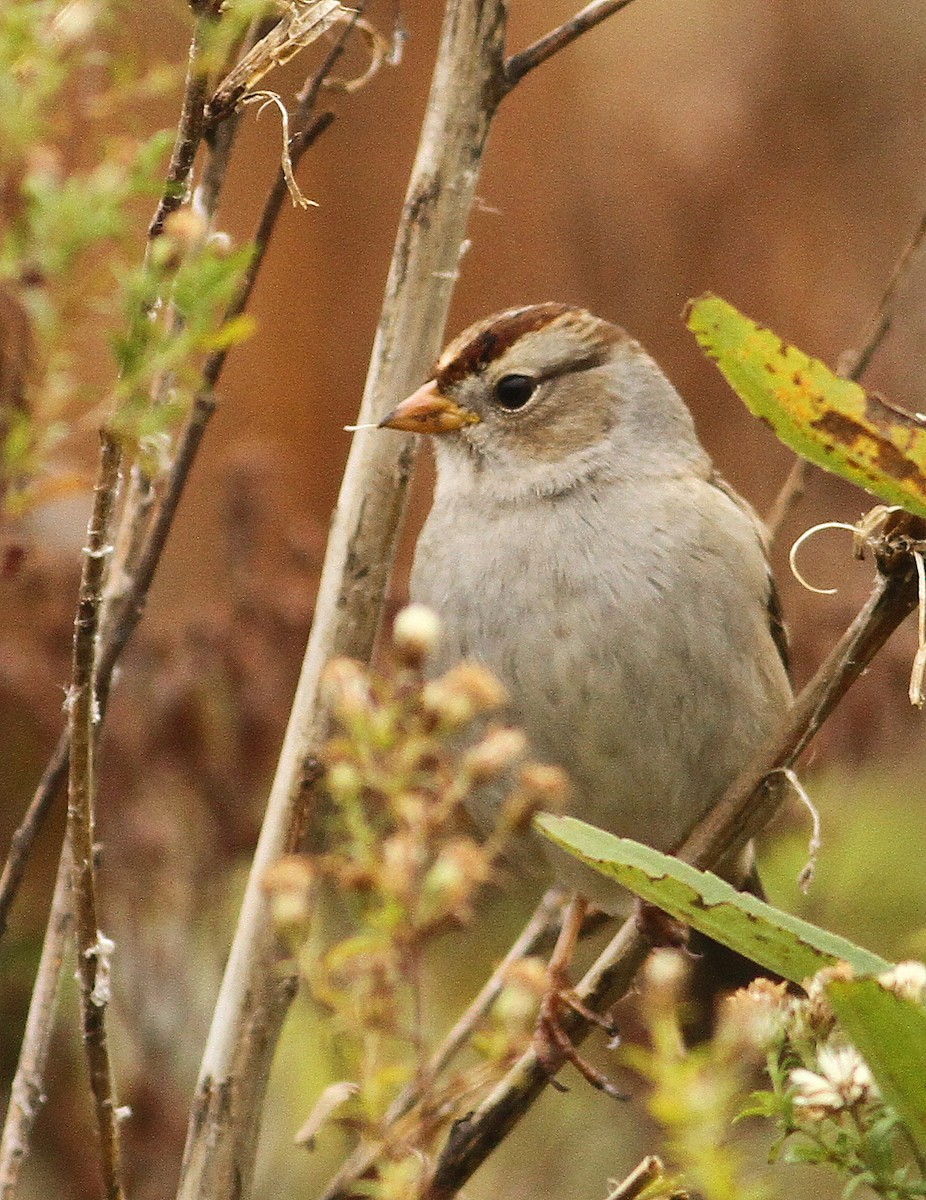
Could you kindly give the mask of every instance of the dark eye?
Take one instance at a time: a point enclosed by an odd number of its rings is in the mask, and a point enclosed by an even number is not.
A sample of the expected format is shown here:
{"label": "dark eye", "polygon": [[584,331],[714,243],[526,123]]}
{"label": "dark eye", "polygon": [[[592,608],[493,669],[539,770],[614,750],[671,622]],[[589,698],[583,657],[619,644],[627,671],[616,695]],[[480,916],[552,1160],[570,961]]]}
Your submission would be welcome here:
{"label": "dark eye", "polygon": [[537,387],[537,381],[525,375],[511,374],[501,378],[495,385],[495,399],[498,405],[505,410],[512,411],[522,408],[530,399]]}

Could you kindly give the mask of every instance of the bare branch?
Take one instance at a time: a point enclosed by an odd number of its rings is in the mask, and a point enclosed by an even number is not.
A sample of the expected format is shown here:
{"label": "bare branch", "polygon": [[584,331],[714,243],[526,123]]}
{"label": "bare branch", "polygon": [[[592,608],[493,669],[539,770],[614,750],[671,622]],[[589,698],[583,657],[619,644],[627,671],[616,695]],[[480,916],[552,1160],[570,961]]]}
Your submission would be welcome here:
{"label": "bare branch", "polygon": [[45,1099],[44,1077],[52,1036],[61,975],[74,925],[71,897],[72,860],[69,846],[66,840],[60,858],[56,884],[15,1075],[12,1083],[10,1097],[0,1145],[0,1200],[14,1200],[20,1171],[28,1156],[31,1132]]}
{"label": "bare branch", "polygon": [[116,1109],[105,1018],[108,1002],[108,970],[112,946],[101,932],[96,892],[96,874],[94,858],[94,825],[96,790],[95,762],[99,714],[96,687],[97,651],[103,587],[112,547],[109,540],[119,478],[121,453],[115,440],[106,431],[101,434],[100,465],[87,537],[75,626],[72,680],[68,700],[71,736],[67,835],[73,861],[72,885],[73,889],[84,1043],[100,1141],[101,1166],[107,1200],[122,1200],[123,1194]]}
{"label": "bare branch", "polygon": [[157,237],[162,231],[166,218],[184,203],[194,161],[203,136],[205,107],[208,97],[209,75],[204,44],[216,17],[207,12],[199,16],[193,36],[180,118],[164,189],[148,231],[149,241]]}
{"label": "bare branch", "polygon": [[570,44],[587,31],[629,5],[633,0],[592,0],[573,17],[548,33],[523,50],[508,58],[505,63],[505,78],[507,89],[511,89],[528,73]]}
{"label": "bare branch", "polygon": [[[275,944],[262,891],[264,873],[289,844],[305,801],[303,780],[326,725],[317,703],[320,669],[334,653],[368,658],[378,625],[413,460],[411,438],[359,434],[353,442],[323,570],[313,629],[231,952],[204,1055],[179,1195],[187,1200],[224,1193],[233,1179],[246,1195],[253,1167],[253,1148],[263,1088],[289,992],[274,969]],[[424,126],[399,231],[358,423],[371,422],[417,384],[440,346],[462,243],[500,80],[506,7],[503,0],[449,0]]]}
{"label": "bare branch", "polygon": [[840,372],[849,378],[858,381],[867,369],[872,359],[892,326],[896,311],[897,292],[909,273],[926,238],[926,211],[920,217],[917,227],[895,263],[888,283],[869,328],[869,333],[861,349],[850,356]]}
{"label": "bare branch", "polygon": [[[811,681],[794,702],[780,731],[766,743],[750,766],[728,790],[717,806],[700,821],[677,853],[680,858],[702,868],[710,868],[761,830],[778,808],[783,790],[765,786],[770,772],[793,764],[830,712],[894,630],[917,604],[916,576],[909,556],[881,555],[881,569],[869,600]],[[422,1200],[449,1200],[525,1114],[550,1080],[531,1048],[473,1114],[456,1123],[437,1161],[431,1183]],[[603,1012],[625,994],[650,947],[635,918],[627,920],[575,990],[582,1001],[594,1011]],[[589,1024],[576,1012],[566,1012],[562,1025],[574,1043],[579,1043],[589,1032]]]}

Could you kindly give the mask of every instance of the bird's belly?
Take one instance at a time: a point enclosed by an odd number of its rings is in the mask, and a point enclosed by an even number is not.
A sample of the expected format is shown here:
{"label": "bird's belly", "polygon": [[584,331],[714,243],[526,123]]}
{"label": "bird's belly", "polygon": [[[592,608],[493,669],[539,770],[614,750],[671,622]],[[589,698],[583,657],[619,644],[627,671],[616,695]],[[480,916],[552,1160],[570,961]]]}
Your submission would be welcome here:
{"label": "bird's belly", "polygon": [[[486,530],[462,543],[457,526],[453,555],[441,553],[441,540],[425,541],[412,580],[413,597],[437,609],[445,625],[438,670],[464,657],[482,662],[503,681],[511,697],[511,720],[528,734],[533,757],[564,768],[574,785],[570,811],[585,821],[665,850],[673,848],[734,777],[776,721],[787,699],[787,683],[765,679],[752,662],[732,652],[744,637],[739,614],[756,609],[756,599],[721,590],[702,612],[692,595],[689,568],[682,553],[675,568],[661,555],[658,571],[648,569],[645,546],[620,561],[601,561],[574,552],[570,543],[548,546],[542,538],[494,537]],[[559,878],[614,911],[625,907],[622,891],[545,843]],[[490,827],[499,796],[489,791],[475,798],[472,808],[479,823]],[[537,858],[536,845],[520,859]],[[473,585],[460,587],[461,572]]]}

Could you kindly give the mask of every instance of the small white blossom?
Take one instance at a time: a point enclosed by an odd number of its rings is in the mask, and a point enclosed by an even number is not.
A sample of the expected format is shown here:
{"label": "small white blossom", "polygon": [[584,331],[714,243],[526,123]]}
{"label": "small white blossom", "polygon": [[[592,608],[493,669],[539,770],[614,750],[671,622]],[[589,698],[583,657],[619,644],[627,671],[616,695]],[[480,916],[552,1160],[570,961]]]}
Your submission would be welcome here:
{"label": "small white blossom", "polygon": [[817,1056],[817,1073],[802,1067],[790,1072],[789,1079],[794,1091],[795,1104],[809,1112],[821,1113],[849,1108],[877,1094],[877,1088],[869,1069],[856,1049],[851,1046],[823,1046]]}
{"label": "small white blossom", "polygon": [[916,961],[906,961],[898,964],[890,970],[878,976],[878,982],[885,988],[900,996],[918,1003],[923,1003],[926,998],[926,965]]}

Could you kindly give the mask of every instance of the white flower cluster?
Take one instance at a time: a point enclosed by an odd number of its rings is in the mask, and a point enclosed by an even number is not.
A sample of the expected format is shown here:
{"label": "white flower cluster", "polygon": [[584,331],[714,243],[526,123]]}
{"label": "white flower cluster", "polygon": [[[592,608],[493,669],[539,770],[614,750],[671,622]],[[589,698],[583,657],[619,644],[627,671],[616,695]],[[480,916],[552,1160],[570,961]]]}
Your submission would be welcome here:
{"label": "white flower cluster", "polygon": [[877,1087],[869,1069],[857,1050],[851,1045],[825,1045],[818,1052],[815,1072],[805,1068],[796,1068],[789,1073],[789,1080],[793,1089],[794,1102],[808,1114],[823,1114],[851,1108],[879,1096]]}

